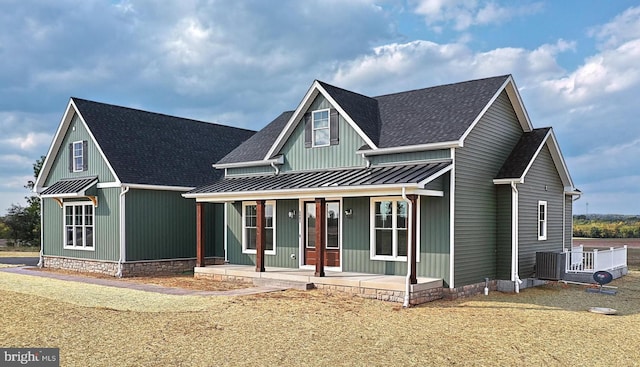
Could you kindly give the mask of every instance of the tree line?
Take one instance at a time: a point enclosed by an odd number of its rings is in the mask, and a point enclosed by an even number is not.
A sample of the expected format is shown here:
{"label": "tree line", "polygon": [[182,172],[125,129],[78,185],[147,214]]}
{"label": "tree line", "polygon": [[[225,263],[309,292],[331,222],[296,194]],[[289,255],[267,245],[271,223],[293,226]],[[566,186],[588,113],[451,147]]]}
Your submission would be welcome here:
{"label": "tree line", "polygon": [[[0,218],[0,238],[7,239],[8,246],[40,246],[41,236],[40,199],[35,194],[25,197],[27,204],[25,207],[18,204],[13,204],[7,209],[6,214]],[[29,180],[24,187],[32,192],[35,185],[35,181],[42,167],[45,157],[46,156],[42,156],[33,164],[34,180]]]}
{"label": "tree line", "polygon": [[589,215],[574,215],[573,220],[573,237],[600,238],[640,238],[640,216],[630,215],[610,215],[593,214]]}

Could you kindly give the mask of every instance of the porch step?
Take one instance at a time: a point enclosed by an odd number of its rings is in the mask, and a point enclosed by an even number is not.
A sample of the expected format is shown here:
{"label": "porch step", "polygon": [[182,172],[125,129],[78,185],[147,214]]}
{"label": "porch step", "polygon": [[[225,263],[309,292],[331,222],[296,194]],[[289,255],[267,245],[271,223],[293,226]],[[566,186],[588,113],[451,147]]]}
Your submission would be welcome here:
{"label": "porch step", "polygon": [[253,284],[257,286],[279,287],[284,288],[291,289],[306,290],[310,290],[315,288],[314,284],[306,282],[294,281],[278,279],[260,278],[253,278]]}

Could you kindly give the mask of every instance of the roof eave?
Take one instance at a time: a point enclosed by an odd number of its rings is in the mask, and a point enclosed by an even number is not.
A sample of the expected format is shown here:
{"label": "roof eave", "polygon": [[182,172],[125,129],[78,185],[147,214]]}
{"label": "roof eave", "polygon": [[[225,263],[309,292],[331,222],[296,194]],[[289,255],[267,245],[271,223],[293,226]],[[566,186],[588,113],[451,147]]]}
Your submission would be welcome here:
{"label": "roof eave", "polygon": [[463,146],[462,141],[458,140],[456,141],[450,141],[416,145],[406,146],[402,146],[385,148],[381,148],[358,150],[357,149],[356,154],[361,154],[365,156],[370,156],[401,153],[424,151],[444,149],[458,148]]}
{"label": "roof eave", "polygon": [[217,164],[211,165],[216,169],[239,168],[249,167],[260,166],[268,166],[274,164],[280,165],[284,164],[284,157],[281,155],[277,156],[277,157],[269,159],[265,159],[257,161],[250,161],[229,163]]}

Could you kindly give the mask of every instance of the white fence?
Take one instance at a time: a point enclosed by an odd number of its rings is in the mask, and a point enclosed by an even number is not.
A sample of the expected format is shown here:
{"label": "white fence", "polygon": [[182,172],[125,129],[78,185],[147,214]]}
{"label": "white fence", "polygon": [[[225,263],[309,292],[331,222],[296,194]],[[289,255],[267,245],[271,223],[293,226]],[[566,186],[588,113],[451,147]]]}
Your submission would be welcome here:
{"label": "white fence", "polygon": [[627,266],[627,245],[620,248],[614,248],[612,247],[608,250],[599,250],[595,249],[591,251],[584,251],[583,245],[578,246],[572,246],[571,250],[565,249],[566,257],[566,272],[585,273],[592,273],[603,270],[607,271],[617,268]]}

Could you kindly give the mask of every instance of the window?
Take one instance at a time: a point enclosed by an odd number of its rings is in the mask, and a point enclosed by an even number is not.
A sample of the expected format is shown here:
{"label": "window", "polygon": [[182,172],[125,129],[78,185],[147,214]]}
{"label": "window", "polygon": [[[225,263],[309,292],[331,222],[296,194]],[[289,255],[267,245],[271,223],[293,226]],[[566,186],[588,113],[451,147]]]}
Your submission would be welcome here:
{"label": "window", "polygon": [[92,203],[65,203],[64,208],[65,213],[64,220],[64,247],[69,248],[89,250],[94,250],[94,208]]}
{"label": "window", "polygon": [[539,201],[538,204],[538,240],[547,240],[547,214],[548,216],[547,207],[547,201]]}
{"label": "window", "polygon": [[[255,202],[245,202],[243,205],[243,212],[242,216],[243,224],[243,253],[250,253],[255,254],[257,249],[257,206]],[[275,202],[266,202],[265,207],[266,237],[265,254],[275,255]]]}
{"label": "window", "polygon": [[371,227],[371,258],[381,260],[406,260],[409,234],[408,230],[409,218],[409,204],[401,198],[373,198],[371,201],[372,206]]}
{"label": "window", "polygon": [[329,114],[329,110],[327,109],[325,110],[320,110],[312,112],[312,137],[313,147],[317,147],[326,146],[330,145],[330,133]]}
{"label": "window", "polygon": [[73,171],[75,172],[79,172],[83,170],[83,162],[84,164],[83,155],[83,143],[84,142],[80,141],[78,142],[74,142],[73,145]]}

